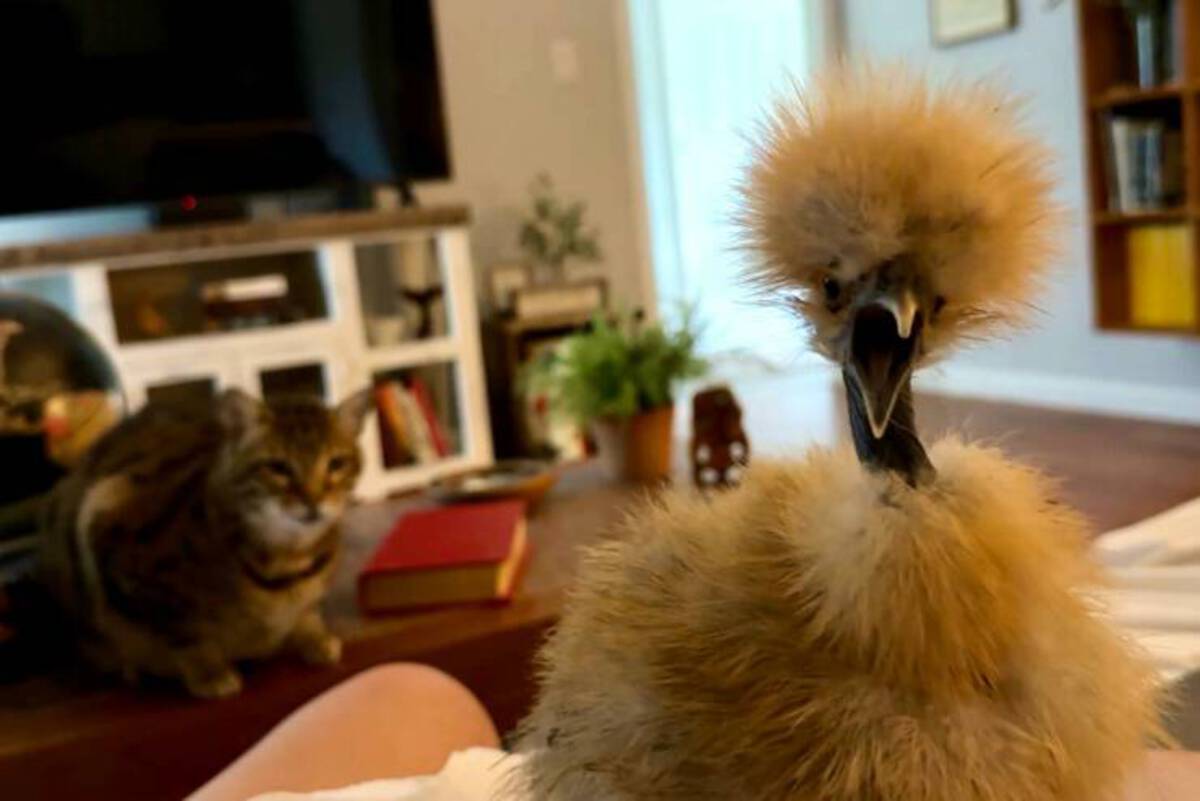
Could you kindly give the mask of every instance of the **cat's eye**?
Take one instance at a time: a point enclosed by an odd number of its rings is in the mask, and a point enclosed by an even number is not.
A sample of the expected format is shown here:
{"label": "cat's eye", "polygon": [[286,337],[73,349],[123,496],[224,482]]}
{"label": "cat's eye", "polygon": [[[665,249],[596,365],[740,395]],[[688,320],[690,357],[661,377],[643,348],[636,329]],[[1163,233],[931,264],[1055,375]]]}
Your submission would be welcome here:
{"label": "cat's eye", "polygon": [[335,455],[328,460],[326,469],[328,474],[333,474],[342,472],[349,468],[350,464],[350,458],[345,455]]}
{"label": "cat's eye", "polygon": [[946,301],[945,296],[937,295],[934,300],[932,310],[933,315],[937,315],[946,305]]}
{"label": "cat's eye", "polygon": [[286,481],[291,479],[292,475],[292,471],[290,465],[285,461],[277,459],[263,461],[259,467],[267,474],[275,479]]}
{"label": "cat's eye", "polygon": [[822,291],[827,302],[833,302],[837,301],[841,293],[841,286],[837,280],[831,276],[825,276],[822,281]]}

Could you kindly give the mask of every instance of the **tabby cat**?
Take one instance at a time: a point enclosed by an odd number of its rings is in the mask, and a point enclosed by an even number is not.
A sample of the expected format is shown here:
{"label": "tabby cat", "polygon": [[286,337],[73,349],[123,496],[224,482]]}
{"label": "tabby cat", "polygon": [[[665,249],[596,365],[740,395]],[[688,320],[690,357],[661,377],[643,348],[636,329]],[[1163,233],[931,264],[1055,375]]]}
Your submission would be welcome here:
{"label": "tabby cat", "polygon": [[331,410],[315,399],[297,397],[261,402],[240,391],[231,389],[205,404],[152,403],[105,435],[55,490],[46,512],[41,567],[46,586],[78,630],[85,655],[100,669],[120,672],[130,681],[142,674],[179,677],[196,697],[222,697],[238,693],[242,684],[235,662],[266,657],[285,646],[313,665],[339,661],[341,642],[327,630],[317,606],[329,584],[340,541],[339,520],[361,468],[357,437],[372,401],[369,390],[355,394]]}

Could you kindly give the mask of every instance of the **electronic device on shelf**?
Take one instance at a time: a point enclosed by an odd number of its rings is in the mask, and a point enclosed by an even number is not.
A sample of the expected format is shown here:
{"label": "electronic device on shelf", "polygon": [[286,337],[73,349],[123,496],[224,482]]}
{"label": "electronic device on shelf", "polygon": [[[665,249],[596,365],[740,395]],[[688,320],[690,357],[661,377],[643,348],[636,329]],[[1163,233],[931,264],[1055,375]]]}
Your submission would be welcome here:
{"label": "electronic device on shelf", "polygon": [[15,77],[5,99],[10,112],[0,130],[0,172],[5,176],[0,215],[132,204],[157,204],[159,222],[246,216],[251,209],[315,211],[355,204],[372,184],[406,185],[411,180],[450,176],[431,0],[210,0],[202,3],[150,0],[131,3],[41,1],[0,4],[0,30],[14,33],[0,50],[0,67]]}

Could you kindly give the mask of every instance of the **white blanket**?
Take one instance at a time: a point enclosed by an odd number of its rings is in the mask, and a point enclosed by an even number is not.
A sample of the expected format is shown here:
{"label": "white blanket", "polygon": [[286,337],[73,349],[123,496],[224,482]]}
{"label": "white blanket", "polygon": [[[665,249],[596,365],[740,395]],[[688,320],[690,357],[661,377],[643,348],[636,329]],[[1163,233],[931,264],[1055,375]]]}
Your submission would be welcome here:
{"label": "white blanket", "polygon": [[343,788],[307,793],[275,792],[257,796],[250,801],[520,801],[521,797],[506,791],[506,773],[521,760],[521,756],[487,748],[473,748],[452,754],[441,771],[436,775],[397,779],[387,779],[368,782]]}
{"label": "white blanket", "polygon": [[1200,499],[1195,499],[1144,521],[1101,535],[1094,544],[1097,557],[1110,568],[1116,586],[1103,594],[1110,616],[1146,650],[1166,681],[1173,681],[1200,668]]}

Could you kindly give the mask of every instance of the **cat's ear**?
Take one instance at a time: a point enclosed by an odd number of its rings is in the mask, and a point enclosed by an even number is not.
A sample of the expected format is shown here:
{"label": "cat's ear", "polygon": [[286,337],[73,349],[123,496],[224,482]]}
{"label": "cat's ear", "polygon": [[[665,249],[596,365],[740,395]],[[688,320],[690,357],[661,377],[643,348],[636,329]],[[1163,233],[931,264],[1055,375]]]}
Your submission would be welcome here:
{"label": "cat's ear", "polygon": [[262,420],[266,411],[264,405],[258,400],[242,390],[231,387],[222,392],[217,401],[217,418],[223,429],[232,432],[240,432],[248,430]]}
{"label": "cat's ear", "polygon": [[343,430],[356,436],[360,433],[366,417],[373,407],[373,390],[369,387],[349,395],[334,408],[334,415],[343,429]]}

